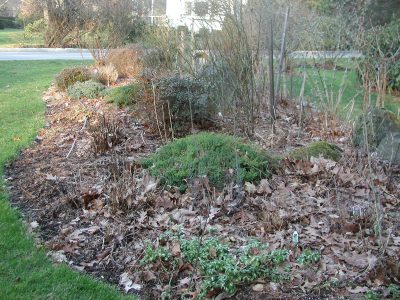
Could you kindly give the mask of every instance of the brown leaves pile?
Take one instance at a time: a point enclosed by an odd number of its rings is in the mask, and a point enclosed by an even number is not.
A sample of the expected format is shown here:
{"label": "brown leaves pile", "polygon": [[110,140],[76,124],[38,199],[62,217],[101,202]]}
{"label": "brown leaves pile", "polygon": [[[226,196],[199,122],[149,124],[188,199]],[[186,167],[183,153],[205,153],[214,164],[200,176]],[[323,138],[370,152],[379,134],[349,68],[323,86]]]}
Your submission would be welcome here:
{"label": "brown leaves pile", "polygon": [[[197,178],[184,195],[173,189],[166,190],[157,185],[157,181],[140,168],[136,161],[156,148],[157,142],[140,127],[136,125],[126,111],[114,109],[108,113],[123,124],[119,129],[125,138],[114,141],[99,157],[86,150],[92,140],[88,132],[78,143],[68,160],[65,155],[71,147],[75,132],[82,128],[83,119],[73,116],[79,109],[80,103],[66,104],[55,98],[49,102],[51,128],[43,132],[39,142],[34,148],[26,150],[10,171],[13,198],[30,218],[31,230],[39,230],[53,258],[58,261],[66,261],[75,268],[120,285],[125,292],[136,293],[155,299],[168,290],[175,299],[186,294],[200,279],[196,267],[181,262],[172,274],[165,271],[162,264],[147,266],[140,263],[148,243],[154,246],[163,245],[162,234],[168,231],[176,232],[179,227],[186,238],[218,236],[232,247],[240,247],[247,244],[249,240],[255,238],[268,245],[270,250],[283,248],[290,250],[291,281],[286,283],[255,282],[250,289],[239,292],[238,298],[255,298],[263,293],[273,297],[306,293],[348,295],[379,289],[392,283],[400,284],[400,242],[399,211],[400,183],[396,174],[373,161],[372,165],[345,144],[344,135],[335,130],[335,136],[344,149],[344,158],[338,163],[320,157],[305,161],[283,160],[283,172],[257,184],[245,183],[243,187],[232,183],[219,192],[208,185],[207,178]],[[315,138],[320,121],[313,123],[309,120],[303,136],[296,134],[295,119],[288,113],[279,126],[284,129],[286,145],[275,144],[278,149],[299,144],[300,140]],[[320,262],[300,269],[296,260],[304,249],[313,249],[321,253]],[[104,103],[85,100],[85,107],[107,110]],[[261,144],[273,146],[278,137],[265,133]],[[181,257],[180,244],[166,245],[174,257]],[[295,230],[299,236],[299,245],[293,245],[292,237]],[[28,193],[23,187],[31,186]]]}

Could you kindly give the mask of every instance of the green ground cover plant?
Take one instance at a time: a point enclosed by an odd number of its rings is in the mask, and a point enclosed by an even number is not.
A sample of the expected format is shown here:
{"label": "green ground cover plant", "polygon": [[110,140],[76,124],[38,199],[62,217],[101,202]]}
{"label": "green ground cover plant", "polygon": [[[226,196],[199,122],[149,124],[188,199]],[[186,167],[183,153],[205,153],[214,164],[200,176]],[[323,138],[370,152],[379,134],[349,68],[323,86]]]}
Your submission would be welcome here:
{"label": "green ground cover plant", "polygon": [[69,97],[74,100],[78,100],[84,98],[92,99],[100,97],[104,95],[106,88],[105,86],[98,82],[94,80],[90,80],[82,82],[79,81],[72,85],[73,86],[68,87],[67,92]]}
{"label": "green ground cover plant", "polygon": [[301,254],[297,259],[297,262],[302,265],[307,265],[315,263],[319,261],[321,257],[321,254],[317,251],[306,249]]}
{"label": "green ground cover plant", "polygon": [[150,169],[151,174],[159,178],[162,184],[179,187],[181,191],[186,190],[187,182],[194,178],[201,176],[207,176],[211,184],[217,187],[222,188],[229,175],[234,180],[240,184],[247,182],[256,182],[261,179],[271,175],[270,166],[271,158],[263,151],[253,146],[243,143],[240,139],[230,136],[214,133],[205,132],[188,136],[169,143],[161,148],[147,159],[143,160],[143,166]]}
{"label": "green ground cover plant", "polygon": [[107,101],[115,104],[119,106],[119,107],[136,105],[138,93],[141,91],[141,85],[138,83],[132,83],[125,86],[122,86],[116,87],[110,90],[108,95],[107,97]]}
{"label": "green ground cover plant", "polygon": [[[240,285],[254,282],[258,279],[268,280],[274,282],[282,282],[290,279],[290,267],[286,265],[289,253],[287,249],[277,249],[272,251],[268,249],[268,244],[264,244],[257,240],[249,240],[244,247],[235,247],[227,241],[217,237],[203,237],[205,238],[193,237],[188,239],[181,235],[175,235],[167,233],[162,236],[163,241],[170,240],[179,243],[181,252],[180,255],[184,262],[189,263],[197,269],[201,276],[199,300],[205,298],[208,293],[214,290],[221,290],[233,295],[237,290]],[[173,255],[167,246],[160,246],[156,247],[149,245],[146,249],[141,263],[152,265],[163,261],[164,267],[172,269],[179,267],[179,258]]]}
{"label": "green ground cover plant", "polygon": [[392,299],[400,298],[400,287],[399,285],[391,284],[390,284],[388,288],[390,295],[394,298]]}
{"label": "green ground cover plant", "polygon": [[[123,299],[122,295],[111,287],[92,279],[85,275],[79,274],[64,265],[58,266],[53,266],[46,256],[44,249],[36,247],[32,237],[27,232],[20,218],[19,213],[10,207],[3,180],[0,185],[0,299]],[[35,136],[37,131],[44,123],[44,104],[41,100],[41,94],[49,85],[54,75],[62,69],[78,62],[54,61],[1,61],[0,67],[0,178],[2,178],[5,164],[16,156],[20,149],[27,146]]]}

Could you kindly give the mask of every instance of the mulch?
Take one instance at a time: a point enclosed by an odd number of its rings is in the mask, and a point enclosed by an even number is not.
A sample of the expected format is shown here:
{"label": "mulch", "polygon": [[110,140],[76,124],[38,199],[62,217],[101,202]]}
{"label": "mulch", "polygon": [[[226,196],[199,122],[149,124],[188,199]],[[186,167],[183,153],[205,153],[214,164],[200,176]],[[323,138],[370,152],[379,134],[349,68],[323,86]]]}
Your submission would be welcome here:
{"label": "mulch", "polygon": [[[356,299],[370,289],[385,294],[389,283],[400,284],[400,227],[399,218],[400,188],[399,169],[366,157],[351,147],[349,126],[333,120],[311,108],[307,108],[304,129],[297,127],[298,112],[295,103],[286,102],[279,109],[279,118],[272,129],[267,115],[257,120],[253,141],[272,153],[283,154],[294,148],[321,139],[330,141],[343,149],[343,157],[338,163],[320,157],[305,161],[284,160],[282,171],[256,185],[248,184],[241,186],[229,184],[221,191],[215,191],[204,178],[194,182],[185,194],[159,185],[156,179],[140,168],[139,160],[153,152],[162,144],[161,139],[144,124],[137,120],[127,108],[118,108],[100,99],[71,100],[64,94],[51,87],[43,96],[47,107],[45,128],[41,130],[30,148],[24,150],[17,159],[8,166],[6,173],[12,205],[21,211],[28,228],[45,248],[55,263],[65,262],[73,268],[119,286],[124,292],[137,294],[141,299],[157,299],[169,288],[173,300],[198,290],[200,278],[193,266],[179,268],[170,274],[158,266],[140,264],[147,244],[160,245],[160,235],[181,226],[183,234],[188,238],[201,234],[220,237],[233,247],[240,247],[253,237],[269,245],[269,249],[285,248],[291,251],[288,260],[292,267],[290,282],[273,283],[261,280],[240,288],[231,299],[330,299],[347,298]],[[295,259],[307,248],[321,252],[321,261],[305,268],[299,266]],[[119,137],[112,139],[101,125],[101,118],[105,118]],[[103,152],[94,151],[93,144],[97,137],[106,140]],[[293,245],[292,237],[295,230],[299,235],[299,245]],[[215,292],[218,300],[229,296]],[[228,122],[219,128],[230,128]],[[204,226],[213,230],[203,230]]]}

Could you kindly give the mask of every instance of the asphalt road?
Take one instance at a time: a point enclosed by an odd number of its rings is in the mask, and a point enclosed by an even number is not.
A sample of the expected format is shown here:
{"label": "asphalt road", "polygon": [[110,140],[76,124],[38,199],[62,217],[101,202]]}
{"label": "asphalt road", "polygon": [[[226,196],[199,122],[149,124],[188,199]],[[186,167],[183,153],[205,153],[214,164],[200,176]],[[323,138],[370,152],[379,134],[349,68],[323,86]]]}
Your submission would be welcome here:
{"label": "asphalt road", "polygon": [[0,48],[0,60],[6,60],[10,61],[15,60],[92,60],[93,58],[89,51],[86,49],[59,49],[37,48]]}
{"label": "asphalt road", "polygon": [[[83,49],[39,48],[0,48],[0,60],[58,60],[56,59],[65,60],[89,60],[93,59],[91,54],[87,49]],[[294,58],[325,58],[323,59],[332,58],[359,58],[364,55],[358,51],[294,51],[288,55]]]}

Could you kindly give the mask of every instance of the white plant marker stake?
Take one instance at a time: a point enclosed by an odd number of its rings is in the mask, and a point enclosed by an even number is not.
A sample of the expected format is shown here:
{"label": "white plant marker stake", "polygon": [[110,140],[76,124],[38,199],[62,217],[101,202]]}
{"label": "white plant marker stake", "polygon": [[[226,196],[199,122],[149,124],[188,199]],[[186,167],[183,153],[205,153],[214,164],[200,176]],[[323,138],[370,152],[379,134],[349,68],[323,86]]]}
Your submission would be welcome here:
{"label": "white plant marker stake", "polygon": [[297,231],[294,231],[292,235],[292,241],[295,245],[296,247],[299,241],[299,235]]}

